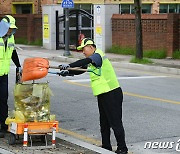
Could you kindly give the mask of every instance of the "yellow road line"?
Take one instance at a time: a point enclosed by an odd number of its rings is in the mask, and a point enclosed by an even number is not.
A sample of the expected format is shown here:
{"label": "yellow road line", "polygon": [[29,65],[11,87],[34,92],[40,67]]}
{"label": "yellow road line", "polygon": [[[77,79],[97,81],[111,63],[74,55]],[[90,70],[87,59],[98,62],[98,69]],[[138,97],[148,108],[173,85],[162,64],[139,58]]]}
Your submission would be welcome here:
{"label": "yellow road line", "polygon": [[59,128],[59,132],[65,134],[69,135],[82,140],[95,145],[100,146],[101,145],[101,141],[97,140],[94,139],[86,136],[84,136],[74,132],[61,128]]}
{"label": "yellow road line", "polygon": [[180,102],[176,101],[169,100],[158,98],[146,96],[144,96],[137,94],[127,92],[123,92],[123,94],[130,96],[132,96],[146,99],[154,100],[168,103],[175,104],[179,104],[180,106]]}
{"label": "yellow road line", "polygon": [[[101,141],[97,140],[94,139],[86,136],[84,136],[74,132],[61,128],[59,128],[59,132],[62,133],[69,135],[82,140],[89,143],[99,146],[101,145]],[[169,100],[158,98],[151,97],[147,96],[144,96],[137,94],[127,92],[123,92],[123,94],[130,96],[136,97],[140,98],[153,100],[163,102],[174,104],[176,104],[180,105],[180,102],[176,101]],[[76,85],[90,88],[90,85],[88,84],[83,84],[75,82],[72,82],[68,80],[64,80],[64,82],[71,84],[72,84]]]}
{"label": "yellow road line", "polygon": [[[133,93],[125,92],[122,93],[129,96],[132,96],[145,99],[153,100],[163,102],[174,104],[176,104],[180,105],[180,102],[171,100],[169,100],[158,98],[147,96],[145,96]],[[87,84],[83,84],[75,82],[72,82],[68,80],[65,80],[64,82],[76,85],[86,87],[90,88],[88,87],[91,87]]]}
{"label": "yellow road line", "polygon": [[72,84],[76,85],[90,88],[90,85],[88,84],[83,84],[75,82],[72,82],[68,80],[64,80],[64,82],[71,84]]}

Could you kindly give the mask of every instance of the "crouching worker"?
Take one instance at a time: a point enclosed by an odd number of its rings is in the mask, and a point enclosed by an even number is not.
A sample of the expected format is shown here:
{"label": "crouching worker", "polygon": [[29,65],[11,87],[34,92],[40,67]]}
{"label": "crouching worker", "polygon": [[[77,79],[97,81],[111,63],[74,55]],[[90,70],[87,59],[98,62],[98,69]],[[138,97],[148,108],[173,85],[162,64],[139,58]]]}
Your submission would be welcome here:
{"label": "crouching worker", "polygon": [[84,38],[81,43],[81,45],[76,49],[81,50],[82,50],[86,58],[69,64],[64,64],[60,65],[62,71],[61,72],[62,76],[74,75],[78,75],[84,72],[70,71],[66,70],[70,67],[75,67],[88,68],[95,71],[97,74],[99,70],[99,68],[101,72],[99,76],[93,73],[90,73],[91,85],[93,92],[94,95],[97,96],[99,112],[100,116],[100,122],[102,141],[102,148],[112,151],[112,148],[110,138],[110,128],[112,128],[114,132],[116,140],[117,140],[117,149],[115,152],[119,154],[127,154],[128,150],[125,141],[125,135],[122,120],[122,110],[123,94],[113,68],[110,62],[102,51],[96,48],[96,46],[93,40],[88,38]]}

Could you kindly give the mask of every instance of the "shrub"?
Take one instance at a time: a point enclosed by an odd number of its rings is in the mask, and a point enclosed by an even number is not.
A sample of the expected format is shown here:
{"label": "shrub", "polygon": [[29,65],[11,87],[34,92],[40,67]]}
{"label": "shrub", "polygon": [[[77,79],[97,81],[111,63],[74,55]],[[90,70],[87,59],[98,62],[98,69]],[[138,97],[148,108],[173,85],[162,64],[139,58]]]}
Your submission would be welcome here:
{"label": "shrub", "polygon": [[131,47],[121,47],[117,45],[113,45],[113,46],[106,51],[106,52],[119,54],[128,55],[134,55],[135,53],[135,49]]}
{"label": "shrub", "polygon": [[150,58],[161,59],[166,58],[166,51],[164,50],[145,50],[143,53],[144,57]]}
{"label": "shrub", "polygon": [[42,46],[42,39],[38,39],[32,42],[28,43],[28,42],[27,38],[16,38],[15,40],[16,44],[22,44],[29,45],[33,45]]}
{"label": "shrub", "polygon": [[142,59],[138,59],[134,57],[129,61],[132,63],[146,64],[152,64],[153,63],[150,59],[144,58]]}
{"label": "shrub", "polygon": [[180,59],[180,50],[176,50],[173,54],[173,58],[176,59]]}
{"label": "shrub", "polygon": [[[134,49],[136,48],[128,47],[121,47],[117,45],[113,45],[113,46],[106,51],[106,52],[118,54],[129,55],[135,55],[136,50]],[[143,57],[151,58],[160,59],[166,58],[166,51],[164,50],[144,50],[143,53]]]}

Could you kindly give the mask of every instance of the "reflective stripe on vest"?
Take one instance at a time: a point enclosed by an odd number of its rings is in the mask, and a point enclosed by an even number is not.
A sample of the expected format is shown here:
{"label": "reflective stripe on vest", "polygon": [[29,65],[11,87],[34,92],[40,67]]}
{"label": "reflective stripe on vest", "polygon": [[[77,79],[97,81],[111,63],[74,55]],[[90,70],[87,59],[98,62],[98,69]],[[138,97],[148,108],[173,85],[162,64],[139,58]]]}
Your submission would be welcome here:
{"label": "reflective stripe on vest", "polygon": [[13,50],[14,50],[14,36],[12,35],[11,37],[7,39],[7,46],[5,51],[5,45],[3,39],[4,38],[0,38],[0,76],[7,75],[9,72],[10,68],[10,64]]}
{"label": "reflective stripe on vest", "polygon": [[[98,49],[94,52],[100,54],[100,57],[101,55],[103,61],[102,62],[101,72],[101,76],[98,76],[93,73],[90,73],[91,85],[93,92],[94,95],[96,96],[110,91],[119,87],[119,83],[118,81],[115,73],[111,63],[110,62],[103,52],[100,50]],[[98,68],[97,68],[91,64],[90,63],[89,68],[95,71],[96,72],[98,72]]]}

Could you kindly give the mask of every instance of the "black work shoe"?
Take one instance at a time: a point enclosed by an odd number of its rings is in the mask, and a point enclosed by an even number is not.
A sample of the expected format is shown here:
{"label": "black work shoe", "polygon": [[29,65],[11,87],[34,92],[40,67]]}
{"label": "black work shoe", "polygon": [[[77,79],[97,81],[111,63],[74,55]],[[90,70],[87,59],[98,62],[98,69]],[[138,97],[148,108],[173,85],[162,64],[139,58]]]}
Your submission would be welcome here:
{"label": "black work shoe", "polygon": [[4,138],[6,133],[7,133],[7,130],[0,130],[0,138]]}
{"label": "black work shoe", "polygon": [[104,149],[111,151],[112,151],[112,147],[110,146],[102,146],[104,145],[100,146]]}
{"label": "black work shoe", "polygon": [[128,154],[128,151],[116,150],[115,153],[120,154]]}

